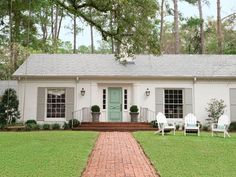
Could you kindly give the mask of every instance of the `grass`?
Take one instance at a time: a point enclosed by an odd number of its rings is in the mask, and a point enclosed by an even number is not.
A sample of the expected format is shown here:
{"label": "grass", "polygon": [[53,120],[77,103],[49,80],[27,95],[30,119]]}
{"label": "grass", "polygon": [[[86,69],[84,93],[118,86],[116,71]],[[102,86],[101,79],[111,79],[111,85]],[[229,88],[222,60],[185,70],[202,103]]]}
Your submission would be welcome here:
{"label": "grass", "polygon": [[172,134],[163,137],[158,134],[154,135],[154,132],[135,132],[134,136],[138,141],[153,164],[162,177],[236,177],[236,133],[231,133],[231,138],[211,137],[211,133],[202,132],[200,137],[193,135],[183,136],[183,133],[178,132],[176,136]]}
{"label": "grass", "polygon": [[0,177],[46,177],[44,176],[52,177],[71,177],[80,176],[86,164],[89,155],[95,142],[98,133],[91,132],[61,131],[43,131],[39,132],[0,132]]}

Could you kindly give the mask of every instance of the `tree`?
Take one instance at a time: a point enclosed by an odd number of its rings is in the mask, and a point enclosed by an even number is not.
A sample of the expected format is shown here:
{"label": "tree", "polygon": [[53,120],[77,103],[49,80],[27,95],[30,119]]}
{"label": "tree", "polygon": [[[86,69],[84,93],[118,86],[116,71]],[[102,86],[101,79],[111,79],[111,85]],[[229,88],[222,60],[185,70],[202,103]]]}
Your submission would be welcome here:
{"label": "tree", "polygon": [[218,53],[221,54],[223,53],[222,40],[222,31],[221,27],[222,29],[221,18],[221,9],[220,0],[217,0],[217,39],[218,49]]}
{"label": "tree", "polygon": [[202,0],[198,0],[198,8],[199,12],[200,26],[200,37],[201,41],[200,50],[200,54],[201,54],[205,53],[205,49],[204,42],[205,44],[204,40],[205,42],[204,33],[204,23],[202,9]]}
{"label": "tree", "polygon": [[18,110],[19,102],[17,98],[16,92],[15,90],[10,88],[11,89],[6,89],[2,97],[0,104],[0,124],[5,125],[14,123],[20,116],[20,114]]}
{"label": "tree", "polygon": [[[117,48],[121,42],[124,46],[127,43],[123,42],[128,40],[131,44],[135,43],[134,50],[137,53],[149,52],[150,53],[159,53],[159,45],[156,37],[155,28],[155,19],[158,6],[156,0],[148,0],[150,1],[142,0],[119,1],[89,0],[74,1],[66,0],[55,0],[59,5],[65,9],[70,13],[74,13],[78,16],[82,18],[85,22],[97,29],[97,31],[101,33],[103,40],[108,41],[109,38],[114,38]],[[111,14],[114,14],[113,22],[112,28],[110,28],[110,18]],[[91,17],[90,12],[90,8],[93,13],[93,17]],[[120,50],[116,50],[117,53]]]}
{"label": "tree", "polygon": [[180,45],[179,44],[180,41],[179,36],[179,17],[178,4],[178,0],[173,0],[174,6],[174,32],[175,46],[174,44],[175,48],[175,54],[178,54],[179,52]]}

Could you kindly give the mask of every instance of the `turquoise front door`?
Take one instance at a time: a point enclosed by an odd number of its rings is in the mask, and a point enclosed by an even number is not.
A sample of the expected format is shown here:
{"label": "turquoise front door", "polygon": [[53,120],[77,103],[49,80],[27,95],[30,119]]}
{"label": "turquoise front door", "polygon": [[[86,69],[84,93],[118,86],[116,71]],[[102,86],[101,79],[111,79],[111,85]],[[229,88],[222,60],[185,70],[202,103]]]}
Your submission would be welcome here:
{"label": "turquoise front door", "polygon": [[108,88],[108,120],[112,122],[118,122],[122,121],[122,88]]}

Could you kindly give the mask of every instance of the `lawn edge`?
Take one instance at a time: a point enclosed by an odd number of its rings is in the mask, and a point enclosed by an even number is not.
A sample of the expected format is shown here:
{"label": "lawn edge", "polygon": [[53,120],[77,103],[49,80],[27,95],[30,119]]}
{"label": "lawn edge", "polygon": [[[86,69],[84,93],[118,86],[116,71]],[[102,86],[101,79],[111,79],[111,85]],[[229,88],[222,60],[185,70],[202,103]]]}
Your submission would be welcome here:
{"label": "lawn edge", "polygon": [[82,177],[84,174],[88,165],[89,165],[90,161],[90,159],[92,155],[95,150],[95,148],[97,144],[98,140],[101,135],[101,133],[99,132],[97,132],[98,134],[96,138],[94,143],[93,144],[92,150],[90,152],[88,156],[87,161],[85,166],[80,174],[80,177]]}
{"label": "lawn edge", "polygon": [[159,170],[155,167],[149,156],[148,156],[144,150],[142,145],[141,145],[140,141],[135,138],[134,133],[136,132],[132,132],[131,134],[133,138],[134,138],[137,143],[137,144],[144,154],[149,161],[149,162],[154,169],[157,176],[161,177]]}

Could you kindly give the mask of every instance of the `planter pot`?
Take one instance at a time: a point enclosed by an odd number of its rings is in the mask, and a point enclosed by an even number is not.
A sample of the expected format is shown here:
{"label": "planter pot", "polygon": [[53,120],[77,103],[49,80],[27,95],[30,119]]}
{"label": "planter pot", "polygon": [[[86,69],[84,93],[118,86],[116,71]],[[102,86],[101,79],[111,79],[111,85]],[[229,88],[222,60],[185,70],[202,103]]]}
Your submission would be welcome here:
{"label": "planter pot", "polygon": [[101,113],[99,112],[94,112],[90,113],[92,114],[92,121],[95,122],[99,122],[99,118]]}
{"label": "planter pot", "polygon": [[138,122],[138,117],[139,113],[134,113],[130,112],[131,120],[131,122]]}

